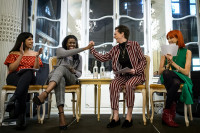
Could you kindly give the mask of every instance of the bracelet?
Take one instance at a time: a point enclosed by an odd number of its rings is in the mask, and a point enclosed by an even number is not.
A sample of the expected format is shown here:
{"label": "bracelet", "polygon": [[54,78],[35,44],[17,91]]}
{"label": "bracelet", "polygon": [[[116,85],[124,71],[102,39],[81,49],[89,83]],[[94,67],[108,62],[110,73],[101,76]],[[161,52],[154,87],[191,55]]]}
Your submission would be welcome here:
{"label": "bracelet", "polygon": [[177,70],[178,73],[180,70],[180,65]]}

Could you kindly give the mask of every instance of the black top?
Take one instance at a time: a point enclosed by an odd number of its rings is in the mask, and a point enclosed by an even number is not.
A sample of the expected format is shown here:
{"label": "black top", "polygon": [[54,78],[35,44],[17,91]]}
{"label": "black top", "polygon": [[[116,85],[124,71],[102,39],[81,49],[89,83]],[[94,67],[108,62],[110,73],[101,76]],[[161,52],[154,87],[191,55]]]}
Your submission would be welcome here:
{"label": "black top", "polygon": [[123,68],[127,67],[131,69],[132,69],[132,67],[128,53],[126,48],[127,44],[126,46],[127,42],[122,42],[124,43],[120,43],[119,46],[120,52],[119,59],[118,59],[120,64],[122,67]]}

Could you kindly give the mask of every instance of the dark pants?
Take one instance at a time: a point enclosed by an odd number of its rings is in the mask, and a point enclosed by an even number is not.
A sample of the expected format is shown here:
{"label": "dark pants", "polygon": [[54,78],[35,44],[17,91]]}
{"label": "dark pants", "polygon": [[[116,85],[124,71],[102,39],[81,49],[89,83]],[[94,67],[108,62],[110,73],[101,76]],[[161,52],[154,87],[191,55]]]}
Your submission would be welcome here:
{"label": "dark pants", "polygon": [[179,97],[179,96],[178,92],[177,92],[180,86],[180,84],[184,82],[177,74],[176,76],[176,73],[167,69],[168,70],[164,70],[163,73],[164,84],[166,89],[167,89],[167,95],[166,104],[165,108],[168,109],[169,109],[171,105],[173,102],[177,102],[177,101]]}
{"label": "dark pants", "polygon": [[16,100],[18,100],[20,108],[20,112],[18,113],[24,113],[26,109],[26,100],[28,92],[29,85],[34,84],[35,84],[36,78],[34,75],[34,73],[30,70],[28,70],[20,74],[17,74],[17,72],[13,72],[8,75],[6,81],[8,86],[9,85],[13,85],[17,87],[14,94],[16,96]]}

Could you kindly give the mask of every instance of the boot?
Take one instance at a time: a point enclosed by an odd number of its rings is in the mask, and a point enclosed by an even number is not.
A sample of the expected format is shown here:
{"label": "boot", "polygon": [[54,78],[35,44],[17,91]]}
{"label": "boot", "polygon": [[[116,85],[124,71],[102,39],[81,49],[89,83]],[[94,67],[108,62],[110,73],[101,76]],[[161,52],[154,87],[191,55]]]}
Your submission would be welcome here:
{"label": "boot", "polygon": [[176,114],[176,104],[177,103],[173,102],[170,108],[171,116],[172,114],[172,118],[174,121]]}
{"label": "boot", "polygon": [[163,124],[165,124],[171,127],[178,127],[179,125],[177,123],[176,124],[172,118],[172,116],[170,110],[171,109],[163,109],[162,120]]}
{"label": "boot", "polygon": [[22,113],[21,115],[20,113],[16,122],[16,129],[19,130],[24,130],[26,127],[26,113]]}

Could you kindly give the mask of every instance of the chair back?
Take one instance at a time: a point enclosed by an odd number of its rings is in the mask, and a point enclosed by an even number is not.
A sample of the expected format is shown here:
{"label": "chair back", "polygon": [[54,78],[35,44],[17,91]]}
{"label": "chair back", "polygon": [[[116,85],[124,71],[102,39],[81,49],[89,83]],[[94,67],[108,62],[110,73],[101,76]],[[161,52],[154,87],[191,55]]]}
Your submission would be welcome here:
{"label": "chair back", "polygon": [[57,57],[55,56],[51,57],[49,59],[49,72],[51,72],[54,68],[54,67],[57,63]]}
{"label": "chair back", "polygon": [[[146,68],[145,67],[144,74],[145,74],[145,78],[146,80],[145,80],[145,88],[146,88],[146,90],[148,92],[148,86],[149,86],[149,69],[150,69],[150,57],[148,55],[144,55],[146,59],[147,62],[147,64],[146,64]],[[148,93],[147,94],[148,94]]]}

